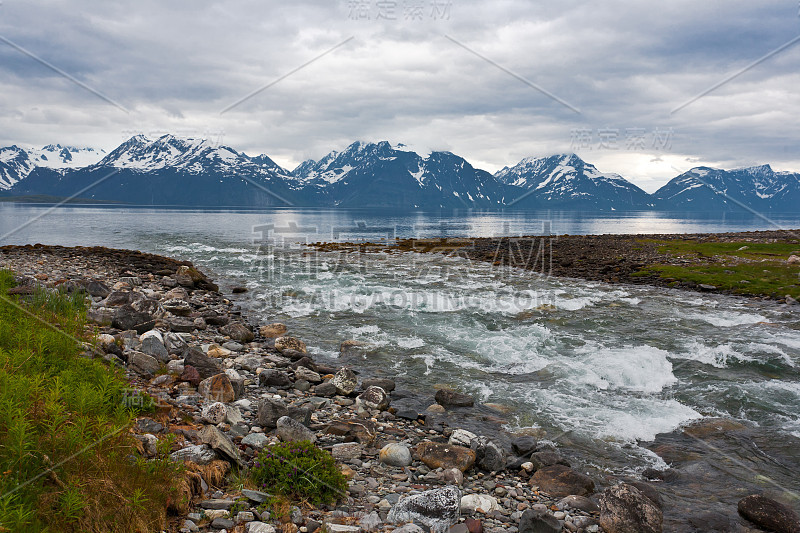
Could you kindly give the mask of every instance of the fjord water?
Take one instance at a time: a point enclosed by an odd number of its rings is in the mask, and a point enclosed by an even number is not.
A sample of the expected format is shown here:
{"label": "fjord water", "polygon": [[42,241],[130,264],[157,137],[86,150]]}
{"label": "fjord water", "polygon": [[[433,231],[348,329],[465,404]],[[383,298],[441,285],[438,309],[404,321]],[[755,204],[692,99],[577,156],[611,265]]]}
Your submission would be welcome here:
{"label": "fjord water", "polygon": [[[2,243],[36,243],[134,248],[193,261],[227,287],[246,285],[250,291],[237,301],[263,322],[282,321],[319,357],[340,363],[339,343],[350,338],[369,344],[364,354],[346,359],[367,374],[396,378],[400,387],[429,396],[437,383],[455,386],[481,400],[510,408],[509,430],[529,429],[558,443],[571,463],[602,481],[612,475],[635,475],[646,468],[667,466],[654,449],[671,459],[680,475],[660,485],[667,502],[666,531],[694,531],[685,518],[716,510],[734,519],[737,499],[752,492],[763,492],[790,502],[800,490],[800,313],[787,306],[712,295],[550,278],[540,274],[430,254],[353,254],[317,253],[294,242],[376,240],[388,236],[450,236],[554,233],[674,233],[776,229],[758,216],[687,218],[648,213],[609,214],[468,212],[439,214],[280,210],[265,212],[68,208],[47,212],[46,207],[0,206],[0,235],[27,224]],[[679,430],[685,423],[715,417],[730,418],[744,425],[726,433],[700,432],[691,438]],[[800,216],[772,218],[784,227],[800,228]]]}

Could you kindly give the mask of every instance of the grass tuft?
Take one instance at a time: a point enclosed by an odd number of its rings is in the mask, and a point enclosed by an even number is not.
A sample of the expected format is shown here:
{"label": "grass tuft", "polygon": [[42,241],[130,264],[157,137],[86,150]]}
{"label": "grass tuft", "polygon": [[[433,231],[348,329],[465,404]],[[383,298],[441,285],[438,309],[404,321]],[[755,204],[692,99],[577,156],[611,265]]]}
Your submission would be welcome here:
{"label": "grass tuft", "polygon": [[167,508],[176,493],[173,484],[181,468],[169,461],[165,447],[154,461],[137,459],[133,437],[127,432],[140,409],[125,403],[129,385],[120,371],[110,368],[101,360],[84,357],[82,343],[92,341],[85,328],[86,302],[83,295],[37,288],[31,296],[7,296],[7,290],[15,285],[14,273],[0,270],[0,531],[143,532],[163,527]]}

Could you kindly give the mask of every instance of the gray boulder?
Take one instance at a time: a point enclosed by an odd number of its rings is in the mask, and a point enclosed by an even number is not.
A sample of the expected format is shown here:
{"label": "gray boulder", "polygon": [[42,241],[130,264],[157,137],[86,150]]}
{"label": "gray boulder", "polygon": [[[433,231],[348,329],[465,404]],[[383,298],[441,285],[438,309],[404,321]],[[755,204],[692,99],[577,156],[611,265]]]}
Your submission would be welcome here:
{"label": "gray boulder", "polygon": [[258,423],[262,428],[273,429],[277,427],[277,421],[281,418],[288,415],[288,407],[280,400],[270,398],[266,398],[259,401],[258,408]]}
{"label": "gray boulder", "polygon": [[157,359],[142,352],[134,351],[128,355],[128,367],[135,372],[144,376],[152,376],[160,369],[160,365]]}
{"label": "gray boulder", "polygon": [[144,353],[154,357],[162,362],[168,362],[170,359],[168,351],[164,343],[161,333],[157,330],[151,330],[141,335],[140,338],[141,345],[140,350]]}
{"label": "gray boulder", "polygon": [[487,471],[501,471],[505,468],[506,462],[506,454],[502,448],[488,437],[481,436],[476,439],[472,440],[470,447],[476,454],[476,465],[480,468]]}
{"label": "gray boulder", "polygon": [[283,388],[288,387],[293,383],[287,373],[279,370],[271,369],[263,369],[259,375],[259,385],[267,387],[274,387]]}
{"label": "gray boulder", "polygon": [[386,410],[389,406],[390,402],[389,397],[385,390],[377,386],[370,386],[356,398],[356,404],[368,409]]}
{"label": "gray boulder", "polygon": [[560,533],[562,529],[561,523],[552,515],[547,512],[546,508],[544,509],[538,507],[534,509],[528,509],[521,515],[518,529],[520,533]]}
{"label": "gray boulder", "polygon": [[86,290],[92,297],[96,297],[105,298],[109,295],[111,291],[107,285],[100,281],[94,280],[89,282],[86,286]]}
{"label": "gray boulder", "polygon": [[336,372],[331,382],[336,388],[337,393],[341,395],[347,396],[353,393],[356,389],[358,385],[358,381],[354,372],[350,369],[346,367],[343,367]]}
{"label": "gray boulder", "polygon": [[222,456],[231,462],[235,463],[241,467],[246,466],[240,455],[238,449],[229,438],[214,426],[207,425],[197,434],[203,443],[208,445]]}
{"label": "gray boulder", "polygon": [[447,486],[443,488],[431,490],[412,496],[407,497],[399,501],[391,510],[387,518],[387,522],[395,523],[404,522],[419,522],[431,528],[434,533],[446,533],[452,525],[457,522],[460,515],[461,490],[454,486]]}
{"label": "gray boulder", "polygon": [[254,340],[254,334],[249,326],[247,326],[241,323],[233,322],[221,327],[219,331],[224,335],[230,336],[233,340],[244,343],[248,343]]}
{"label": "gray boulder", "polygon": [[184,366],[191,366],[197,370],[201,378],[205,379],[220,373],[219,367],[216,362],[201,351],[193,348],[188,348],[183,352]]}
{"label": "gray boulder", "polygon": [[130,305],[122,305],[115,312],[112,321],[112,326],[121,330],[136,330],[137,333],[141,334],[153,328],[155,321],[151,315],[145,312],[138,311]]}
{"label": "gray boulder", "polygon": [[277,435],[285,442],[294,442],[307,440],[311,442],[316,442],[316,435],[301,423],[288,416],[283,416],[277,420]]}
{"label": "gray boulder", "polygon": [[217,454],[211,447],[206,444],[194,445],[183,448],[173,452],[170,456],[173,461],[180,462],[186,460],[193,462],[200,465],[205,465],[217,458]]}
{"label": "gray boulder", "polygon": [[412,464],[412,456],[409,448],[407,445],[399,443],[389,443],[380,450],[379,458],[381,462],[391,466],[400,467],[406,467]]}

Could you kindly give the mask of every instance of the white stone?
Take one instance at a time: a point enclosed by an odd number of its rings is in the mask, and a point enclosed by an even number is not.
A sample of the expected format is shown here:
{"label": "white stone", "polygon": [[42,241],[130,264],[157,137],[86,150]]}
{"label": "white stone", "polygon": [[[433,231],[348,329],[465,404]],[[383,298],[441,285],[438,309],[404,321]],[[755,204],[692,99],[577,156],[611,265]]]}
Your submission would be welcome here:
{"label": "white stone", "polygon": [[250,400],[246,399],[242,398],[244,399],[237,400],[234,404],[236,406],[244,409],[248,409],[251,407],[252,403]]}
{"label": "white stone", "polygon": [[412,457],[408,446],[400,443],[390,443],[381,448],[379,457],[381,462],[391,466],[402,467],[409,466],[412,462]]}
{"label": "white stone", "polygon": [[236,425],[245,422],[240,411],[239,408],[233,405],[227,405],[226,408],[226,422],[231,425]]}
{"label": "white stone", "polygon": [[470,448],[472,441],[478,438],[477,434],[461,429],[455,429],[449,438],[448,443],[452,445],[456,445],[465,447]]}
{"label": "white stone", "polygon": [[104,346],[107,346],[115,343],[115,339],[112,335],[106,334],[101,334],[96,337],[99,343]]}
{"label": "white stone", "polygon": [[201,412],[202,418],[209,423],[214,424],[218,424],[225,421],[227,416],[227,408],[225,404],[221,402],[214,402],[214,403],[204,406]]}
{"label": "white stone", "polygon": [[250,446],[256,449],[256,450],[260,450],[266,446],[269,442],[269,437],[262,433],[250,433],[242,439],[241,443],[245,445]]}
{"label": "white stone", "polygon": [[361,527],[357,526],[343,525],[339,524],[327,523],[325,525],[327,532],[332,533],[346,533],[350,532],[355,533],[359,533],[363,531]]}
{"label": "white stone", "polygon": [[276,533],[275,528],[271,525],[257,521],[253,521],[255,522],[250,522],[245,525],[245,533]]}
{"label": "white stone", "polygon": [[479,509],[487,514],[500,509],[500,507],[496,499],[490,495],[482,494],[470,494],[462,497],[460,504],[461,511],[465,513]]}
{"label": "white stone", "polygon": [[145,339],[153,337],[162,344],[164,343],[164,339],[160,331],[155,329],[152,329],[142,334],[138,339],[143,343]]}
{"label": "white stone", "polygon": [[168,371],[172,373],[181,374],[184,370],[185,366],[184,365],[184,359],[178,359],[176,360],[172,360],[166,363],[166,367]]}

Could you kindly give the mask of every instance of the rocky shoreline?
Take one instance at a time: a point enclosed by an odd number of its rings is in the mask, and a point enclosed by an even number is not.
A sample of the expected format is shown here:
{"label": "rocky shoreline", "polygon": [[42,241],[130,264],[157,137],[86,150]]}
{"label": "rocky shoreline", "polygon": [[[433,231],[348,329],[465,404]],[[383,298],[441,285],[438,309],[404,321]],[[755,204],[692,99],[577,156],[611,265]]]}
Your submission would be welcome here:
{"label": "rocky shoreline", "polygon": [[[86,357],[100,357],[125,370],[131,384],[128,401],[156,401],[155,414],[138,419],[132,431],[142,457],[154,457],[158,441],[173,438],[171,457],[186,464],[187,474],[180,484],[190,504],[175,504],[167,531],[287,532],[432,531],[441,532],[662,532],[662,503],[656,485],[640,479],[596,480],[570,465],[561,449],[541,435],[510,435],[502,432],[502,413],[450,389],[439,389],[431,399],[397,389],[393,380],[360,375],[358,368],[330,366],[314,358],[302,340],[291,336],[292,324],[256,324],[190,263],[139,252],[101,248],[68,248],[37,245],[0,248],[0,267],[15,271],[20,285],[12,291],[24,295],[37,285],[69,291],[85,291],[93,301],[87,317],[98,334],[96,346],[87,346]],[[227,483],[230,470],[251,468],[259,451],[279,441],[310,440],[333,455],[348,480],[348,489],[335,506],[300,506],[280,518],[258,509],[268,494],[242,483]],[[739,513],[755,523],[777,531],[800,531],[800,521],[790,509],[766,498],[750,496],[739,503]],[[470,416],[483,421],[484,434],[466,429]],[[344,351],[354,347],[342,338]]]}

